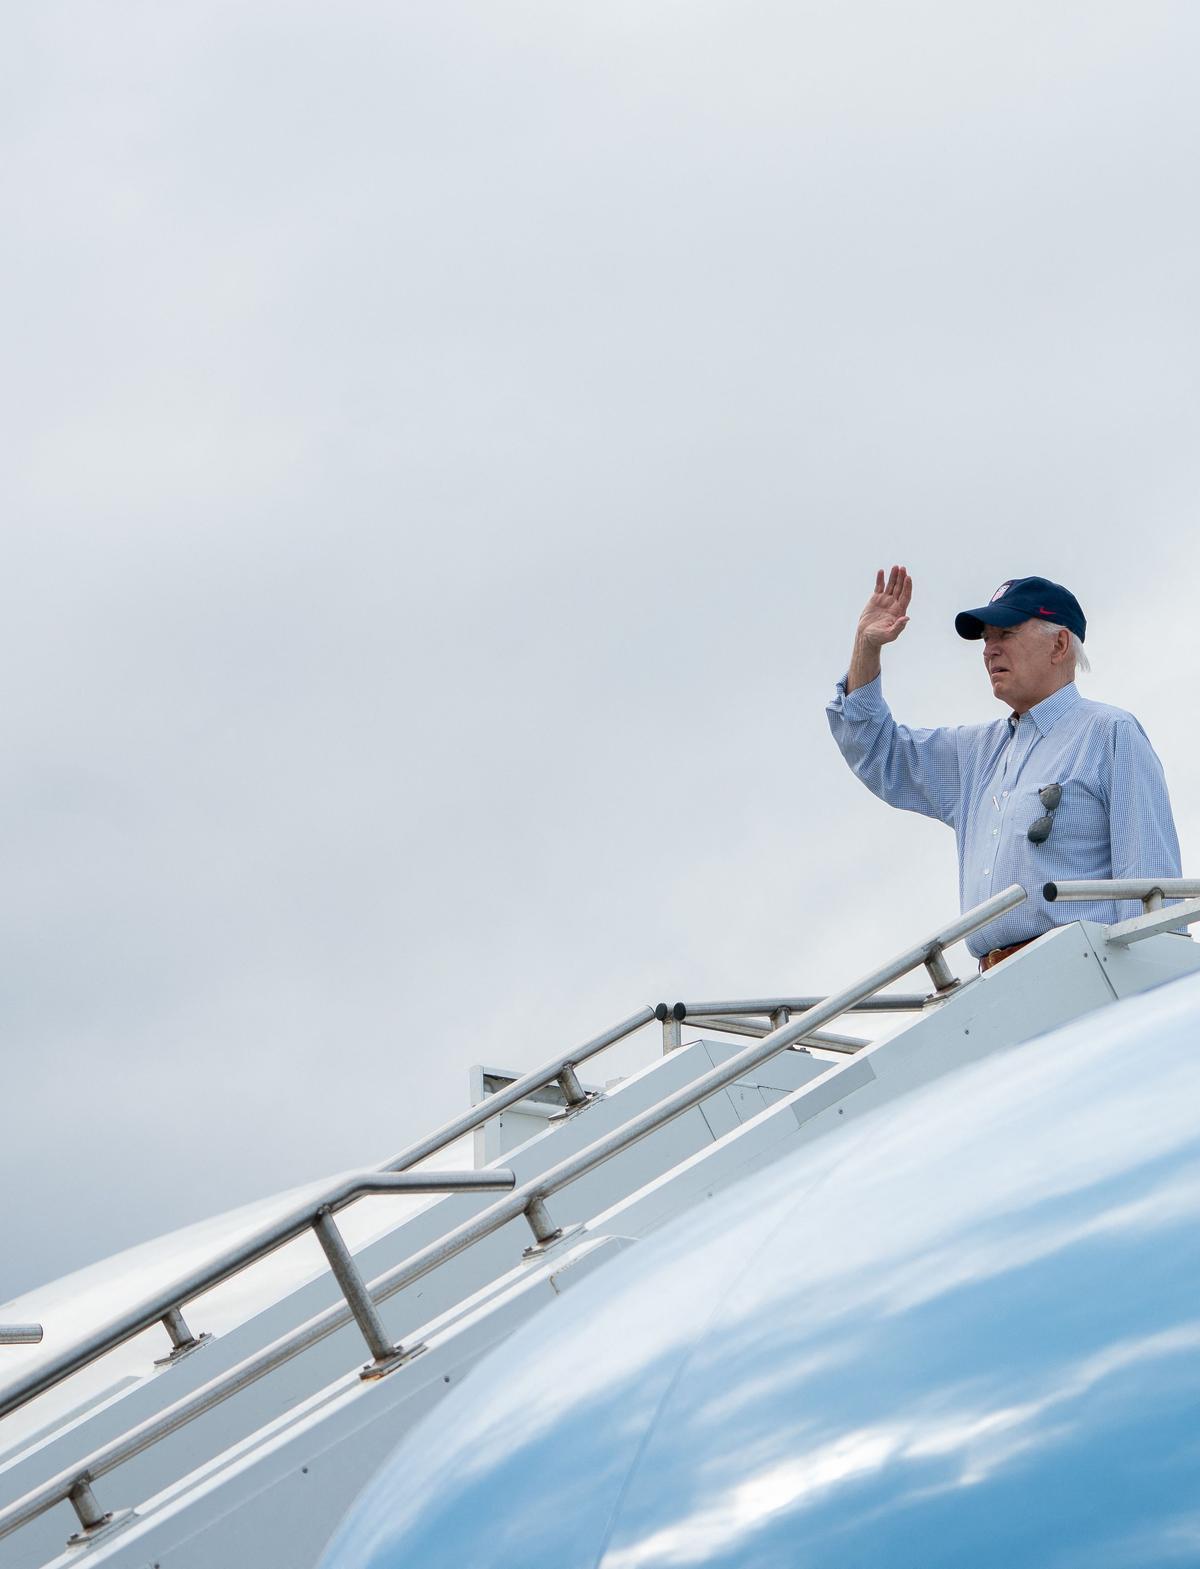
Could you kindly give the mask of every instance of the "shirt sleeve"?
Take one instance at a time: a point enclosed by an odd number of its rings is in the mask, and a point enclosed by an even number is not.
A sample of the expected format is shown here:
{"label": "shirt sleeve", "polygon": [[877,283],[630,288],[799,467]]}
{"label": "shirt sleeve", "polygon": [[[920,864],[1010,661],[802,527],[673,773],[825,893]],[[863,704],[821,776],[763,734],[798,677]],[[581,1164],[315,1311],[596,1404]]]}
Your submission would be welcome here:
{"label": "shirt sleeve", "polygon": [[[1135,722],[1123,722],[1113,728],[1109,815],[1112,875],[1114,879],[1182,876],[1180,850],[1162,766],[1143,729]],[[1143,913],[1141,903],[1122,904],[1122,919]]]}
{"label": "shirt sleeve", "polygon": [[857,776],[871,791],[893,807],[921,813],[953,827],[958,808],[960,768],[956,731],[951,728],[913,730],[895,721],[882,694],[881,676],[847,694],[844,676],[826,710],[831,731],[846,761]]}

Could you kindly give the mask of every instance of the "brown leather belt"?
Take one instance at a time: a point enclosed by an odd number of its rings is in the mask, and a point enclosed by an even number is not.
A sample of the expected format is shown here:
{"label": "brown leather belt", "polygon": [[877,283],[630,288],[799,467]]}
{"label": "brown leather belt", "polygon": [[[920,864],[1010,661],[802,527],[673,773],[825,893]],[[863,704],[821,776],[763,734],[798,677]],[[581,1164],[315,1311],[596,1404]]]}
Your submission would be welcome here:
{"label": "brown leather belt", "polygon": [[1028,939],[1012,945],[991,950],[979,960],[979,969],[982,974],[1031,943],[1037,939]]}

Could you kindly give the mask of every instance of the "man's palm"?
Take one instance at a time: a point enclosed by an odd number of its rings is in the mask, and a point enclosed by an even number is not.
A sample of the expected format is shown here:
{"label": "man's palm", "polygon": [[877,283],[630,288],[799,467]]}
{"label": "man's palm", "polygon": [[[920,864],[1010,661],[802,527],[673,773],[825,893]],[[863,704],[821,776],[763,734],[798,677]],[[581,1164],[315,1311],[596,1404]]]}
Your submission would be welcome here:
{"label": "man's palm", "polygon": [[886,581],[882,568],[877,572],[875,588],[860,617],[858,628],[860,637],[877,649],[895,640],[908,624],[907,610],[912,596],[912,579],[903,566],[893,566]]}

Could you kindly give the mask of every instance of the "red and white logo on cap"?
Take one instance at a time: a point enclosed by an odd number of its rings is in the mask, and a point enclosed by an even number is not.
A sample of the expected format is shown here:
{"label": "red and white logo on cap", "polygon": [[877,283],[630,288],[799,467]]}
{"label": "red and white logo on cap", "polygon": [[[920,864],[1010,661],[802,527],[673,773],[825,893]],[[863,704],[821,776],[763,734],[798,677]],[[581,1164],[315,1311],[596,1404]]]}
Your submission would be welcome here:
{"label": "red and white logo on cap", "polygon": [[1013,580],[1008,580],[1001,585],[993,594],[988,603],[994,603],[1002,598],[1013,585]]}

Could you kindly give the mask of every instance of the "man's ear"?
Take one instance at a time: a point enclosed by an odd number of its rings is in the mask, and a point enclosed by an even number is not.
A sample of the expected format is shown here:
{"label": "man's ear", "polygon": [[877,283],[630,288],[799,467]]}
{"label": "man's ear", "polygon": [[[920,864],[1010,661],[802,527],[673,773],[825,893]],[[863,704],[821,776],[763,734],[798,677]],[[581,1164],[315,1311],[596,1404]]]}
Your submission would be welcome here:
{"label": "man's ear", "polygon": [[1064,629],[1059,629],[1056,633],[1056,647],[1052,656],[1052,663],[1061,663],[1066,657],[1070,649],[1070,633]]}

